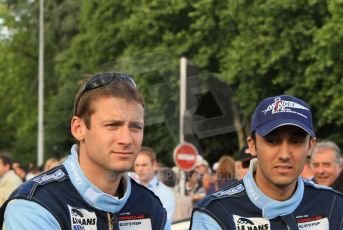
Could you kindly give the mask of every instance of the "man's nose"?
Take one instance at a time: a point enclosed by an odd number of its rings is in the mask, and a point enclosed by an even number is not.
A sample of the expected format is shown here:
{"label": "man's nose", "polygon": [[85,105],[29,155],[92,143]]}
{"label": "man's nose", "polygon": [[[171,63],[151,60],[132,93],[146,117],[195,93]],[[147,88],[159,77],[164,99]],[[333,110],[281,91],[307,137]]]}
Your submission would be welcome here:
{"label": "man's nose", "polygon": [[283,160],[288,160],[290,158],[291,152],[291,148],[290,144],[286,141],[283,141],[281,144],[279,151],[279,158]]}
{"label": "man's nose", "polygon": [[129,127],[124,126],[122,127],[121,127],[117,137],[118,141],[119,144],[128,145],[130,145],[132,142],[132,138],[131,133]]}
{"label": "man's nose", "polygon": [[316,171],[320,174],[322,174],[326,171],[325,170],[322,164],[319,164],[319,165],[316,170],[318,170]]}

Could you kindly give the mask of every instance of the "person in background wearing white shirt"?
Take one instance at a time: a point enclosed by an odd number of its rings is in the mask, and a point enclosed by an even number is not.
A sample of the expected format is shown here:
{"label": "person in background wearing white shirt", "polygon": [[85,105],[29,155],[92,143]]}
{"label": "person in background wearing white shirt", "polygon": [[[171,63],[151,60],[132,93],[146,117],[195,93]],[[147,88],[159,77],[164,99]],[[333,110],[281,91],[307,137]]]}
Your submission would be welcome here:
{"label": "person in background wearing white shirt", "polygon": [[12,160],[9,154],[4,153],[0,153],[0,206],[4,203],[13,191],[22,184],[22,181],[19,176],[15,174],[15,173],[12,169]]}
{"label": "person in background wearing white shirt", "polygon": [[174,213],[176,204],[175,197],[173,191],[164,184],[156,177],[155,172],[157,169],[157,165],[156,154],[153,149],[149,147],[143,146],[139,151],[136,159],[134,165],[134,170],[138,178],[138,182],[153,191],[160,199],[163,205],[167,212],[167,217],[170,223],[172,222],[172,218]]}
{"label": "person in background wearing white shirt", "polygon": [[173,191],[175,198],[176,204],[174,213],[173,218],[173,222],[176,222],[182,220],[187,219],[191,217],[192,209],[192,204],[191,197],[181,194],[174,190],[175,187],[178,182],[174,171],[168,167],[163,167],[159,168],[156,174],[157,174],[158,179],[162,182],[169,188]]}

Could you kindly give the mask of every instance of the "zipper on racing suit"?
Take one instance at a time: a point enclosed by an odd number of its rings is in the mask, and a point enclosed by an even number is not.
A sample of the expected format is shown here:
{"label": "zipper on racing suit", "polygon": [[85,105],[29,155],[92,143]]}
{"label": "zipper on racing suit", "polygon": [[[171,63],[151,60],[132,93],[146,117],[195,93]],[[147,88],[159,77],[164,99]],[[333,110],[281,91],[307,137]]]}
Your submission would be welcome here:
{"label": "zipper on racing suit", "polygon": [[114,214],[111,213],[107,213],[108,222],[109,228],[109,230],[114,230],[117,225],[117,220]]}

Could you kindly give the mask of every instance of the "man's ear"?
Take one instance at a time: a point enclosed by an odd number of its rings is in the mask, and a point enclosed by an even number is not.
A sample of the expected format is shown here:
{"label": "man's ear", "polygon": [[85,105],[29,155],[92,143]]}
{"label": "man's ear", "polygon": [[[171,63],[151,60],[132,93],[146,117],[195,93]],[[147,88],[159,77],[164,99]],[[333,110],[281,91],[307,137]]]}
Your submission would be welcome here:
{"label": "man's ear", "polygon": [[313,138],[310,137],[309,146],[309,153],[312,153],[312,150],[315,145],[317,142],[316,138],[315,137]]}
{"label": "man's ear", "polygon": [[255,140],[251,137],[253,136],[249,136],[247,139],[247,141],[250,153],[252,156],[256,156],[257,155],[256,152],[256,145]]}
{"label": "man's ear", "polygon": [[84,139],[86,127],[84,122],[83,119],[80,118],[74,115],[71,121],[71,132],[75,139],[79,141],[85,140]]}

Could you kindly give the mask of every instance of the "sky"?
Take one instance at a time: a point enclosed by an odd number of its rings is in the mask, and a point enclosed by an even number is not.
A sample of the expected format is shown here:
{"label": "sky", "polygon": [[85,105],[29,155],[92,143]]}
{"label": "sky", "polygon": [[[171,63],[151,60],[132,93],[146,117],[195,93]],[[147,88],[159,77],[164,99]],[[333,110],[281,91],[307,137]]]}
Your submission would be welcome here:
{"label": "sky", "polygon": [[7,38],[8,38],[10,33],[9,32],[8,28],[7,27],[3,25],[3,21],[4,22],[2,18],[0,18],[0,39]]}

